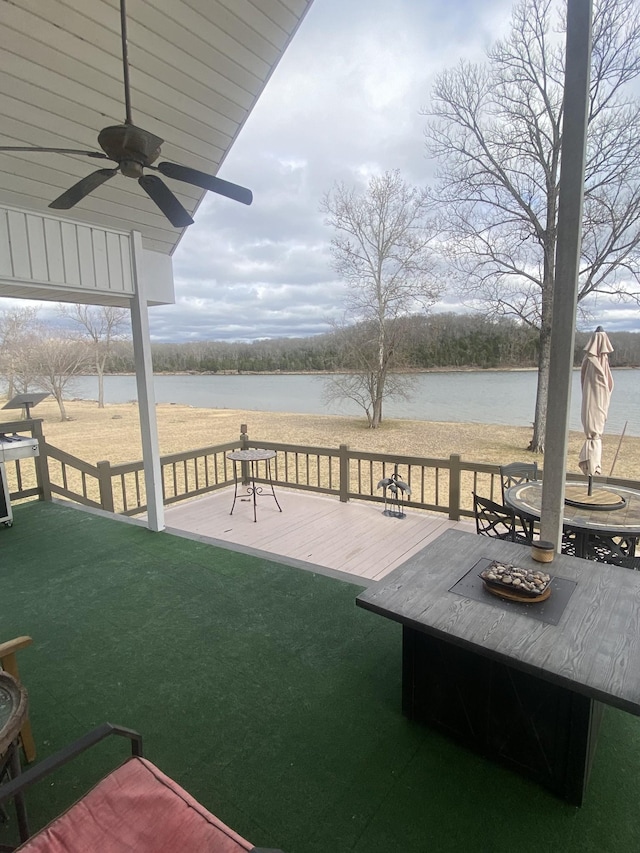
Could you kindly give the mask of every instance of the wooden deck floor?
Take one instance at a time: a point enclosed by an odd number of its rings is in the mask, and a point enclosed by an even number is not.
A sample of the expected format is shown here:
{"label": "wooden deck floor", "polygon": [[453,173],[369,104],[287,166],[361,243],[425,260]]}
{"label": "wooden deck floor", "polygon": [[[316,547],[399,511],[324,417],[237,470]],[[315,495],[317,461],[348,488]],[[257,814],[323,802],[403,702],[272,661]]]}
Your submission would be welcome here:
{"label": "wooden deck floor", "polygon": [[272,497],[266,494],[258,497],[257,522],[253,521],[253,505],[247,497],[238,498],[232,517],[230,513],[234,491],[226,490],[198,499],[169,507],[165,511],[165,521],[168,532],[200,539],[217,545],[277,559],[291,565],[374,581],[379,580],[446,530],[453,527],[473,531],[475,527],[468,522],[451,522],[446,516],[407,511],[405,519],[392,518],[382,514],[383,507],[379,504],[351,501],[345,504],[329,496],[318,496],[299,491],[278,489],[277,495],[282,511],[278,509]]}

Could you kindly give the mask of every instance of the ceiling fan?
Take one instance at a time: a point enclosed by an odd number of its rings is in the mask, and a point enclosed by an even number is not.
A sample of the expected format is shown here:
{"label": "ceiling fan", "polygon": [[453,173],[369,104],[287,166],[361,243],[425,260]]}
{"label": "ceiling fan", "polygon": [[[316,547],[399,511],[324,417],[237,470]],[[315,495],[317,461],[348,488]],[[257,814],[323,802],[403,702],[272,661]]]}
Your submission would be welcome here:
{"label": "ceiling fan", "polygon": [[98,135],[98,142],[103,152],[49,147],[28,147],[0,146],[0,151],[45,152],[78,155],[115,161],[118,166],[97,170],[82,179],[49,204],[50,208],[68,210],[119,172],[128,177],[137,179],[138,183],[164,214],[174,227],[181,228],[194,223],[188,212],[162,180],[155,175],[144,174],[146,169],[154,170],[167,177],[209,190],[250,206],[253,198],[250,190],[189,167],[169,162],[162,162],[152,165],[159,157],[164,140],[153,134],[134,125],[132,121],[127,40],[126,0],[120,0],[121,35],[126,118],[123,124],[104,128]]}

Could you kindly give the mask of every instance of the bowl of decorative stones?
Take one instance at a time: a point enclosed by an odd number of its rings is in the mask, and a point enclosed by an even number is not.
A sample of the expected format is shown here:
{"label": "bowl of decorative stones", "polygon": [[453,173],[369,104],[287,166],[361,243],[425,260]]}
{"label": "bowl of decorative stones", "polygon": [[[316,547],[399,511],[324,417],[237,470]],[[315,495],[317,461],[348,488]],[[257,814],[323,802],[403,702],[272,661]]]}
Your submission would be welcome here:
{"label": "bowl of decorative stones", "polygon": [[546,600],[551,593],[551,575],[538,570],[533,571],[498,561],[494,561],[478,575],[483,581],[486,590],[495,595],[510,600],[531,603]]}

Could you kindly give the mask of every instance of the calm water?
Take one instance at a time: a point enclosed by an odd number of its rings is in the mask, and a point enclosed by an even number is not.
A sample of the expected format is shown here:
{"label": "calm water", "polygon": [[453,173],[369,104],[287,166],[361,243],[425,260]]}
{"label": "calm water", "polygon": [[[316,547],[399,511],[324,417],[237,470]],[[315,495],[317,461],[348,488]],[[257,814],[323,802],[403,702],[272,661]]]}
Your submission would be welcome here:
{"label": "calm water", "polygon": [[[490,423],[530,427],[534,419],[536,376],[535,371],[461,371],[457,372],[421,374],[417,377],[413,399],[387,402],[384,416],[421,420]],[[360,415],[363,411],[349,401],[326,406],[321,399],[326,377],[302,375],[161,376],[154,378],[156,402],[188,404],[201,408],[221,408],[313,414],[337,414]],[[640,370],[613,370],[615,385],[606,429],[609,434],[620,434],[627,420],[627,434],[640,437]],[[137,398],[135,376],[106,376],[105,381],[105,402],[110,403],[128,402]],[[76,379],[66,394],[83,399],[97,399],[97,378],[88,376]],[[580,431],[580,371],[574,371],[570,427]]]}

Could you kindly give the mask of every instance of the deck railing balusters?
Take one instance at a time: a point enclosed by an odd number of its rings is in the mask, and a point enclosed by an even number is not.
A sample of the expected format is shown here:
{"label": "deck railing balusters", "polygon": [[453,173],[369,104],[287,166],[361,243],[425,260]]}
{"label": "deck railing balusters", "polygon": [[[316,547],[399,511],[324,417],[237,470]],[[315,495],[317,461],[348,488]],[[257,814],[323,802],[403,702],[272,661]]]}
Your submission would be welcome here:
{"label": "deck railing balusters", "polygon": [[[267,447],[276,451],[272,476],[276,485],[334,495],[345,501],[354,498],[382,503],[384,498],[383,490],[378,490],[377,483],[398,467],[400,478],[406,480],[412,493],[405,495],[405,505],[412,508],[445,513],[453,520],[473,516],[471,495],[473,491],[496,498],[499,486],[499,465],[489,463],[466,462],[454,453],[447,460],[353,451],[346,445],[333,449],[250,441],[244,425],[240,439],[229,443],[164,456],[160,458],[163,501],[167,504],[215,491],[233,484],[233,468],[226,455],[230,450],[249,447]],[[85,505],[130,515],[146,511],[146,493],[142,461],[112,465],[106,460],[94,466],[47,443],[43,434],[40,419],[32,420],[0,425],[7,432],[30,430],[40,443],[40,453],[31,472],[26,459],[6,463],[12,500],[35,496],[44,501],[58,495]],[[606,483],[640,489],[640,481],[602,477]],[[260,471],[263,481],[268,477],[265,469]]]}
{"label": "deck railing balusters", "polygon": [[126,513],[128,510],[127,494],[125,478],[125,474],[124,473],[120,475],[121,493],[122,497],[123,511]]}

